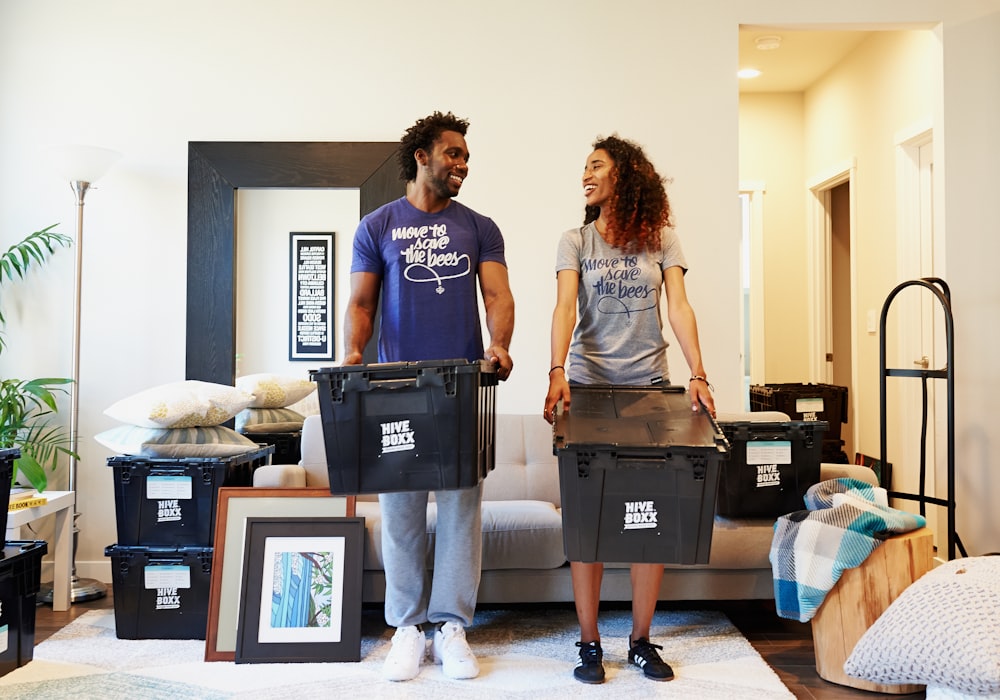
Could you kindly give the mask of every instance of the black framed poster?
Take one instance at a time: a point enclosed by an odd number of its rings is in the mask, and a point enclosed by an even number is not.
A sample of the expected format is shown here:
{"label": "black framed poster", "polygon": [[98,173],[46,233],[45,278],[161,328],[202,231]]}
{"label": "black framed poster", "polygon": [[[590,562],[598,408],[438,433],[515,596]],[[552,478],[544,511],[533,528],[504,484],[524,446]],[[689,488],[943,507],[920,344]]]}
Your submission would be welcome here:
{"label": "black framed poster", "polygon": [[313,518],[251,518],[246,518],[243,574],[244,588],[240,598],[235,663],[360,662],[364,518],[329,517]]}
{"label": "black framed poster", "polygon": [[290,280],[290,335],[289,360],[330,360],[334,359],[334,259],[334,233],[294,233],[290,233],[290,257],[291,261]]}

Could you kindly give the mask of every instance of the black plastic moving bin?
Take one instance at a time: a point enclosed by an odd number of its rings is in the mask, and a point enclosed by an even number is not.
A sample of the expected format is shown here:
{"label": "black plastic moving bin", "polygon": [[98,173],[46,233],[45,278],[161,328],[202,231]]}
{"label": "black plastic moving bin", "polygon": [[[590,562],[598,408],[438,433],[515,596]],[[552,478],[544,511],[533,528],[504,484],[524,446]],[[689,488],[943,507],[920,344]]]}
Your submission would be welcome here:
{"label": "black plastic moving bin", "polygon": [[245,437],[261,444],[270,445],[274,447],[271,463],[282,465],[298,465],[301,458],[301,431],[279,433],[271,432],[244,433]]}
{"label": "black plastic moving bin", "polygon": [[495,467],[495,412],[496,368],[487,361],[443,360],[332,367],[309,372],[317,385],[327,458],[331,493],[345,495],[422,490],[448,490],[474,487]]}
{"label": "black plastic moving bin", "polygon": [[33,659],[35,631],[36,597],[39,590],[42,557],[47,553],[47,543],[43,541],[12,541],[5,543],[0,560],[0,641],[4,642],[0,647],[0,677],[27,663]]}
{"label": "black plastic moving bin", "polygon": [[8,520],[8,512],[12,478],[14,466],[14,461],[20,457],[20,452],[19,448],[6,448],[0,450],[0,505],[4,506],[0,514],[0,533],[5,533]]}
{"label": "black plastic moving bin", "polygon": [[751,411],[781,411],[794,420],[807,421],[827,421],[828,427],[825,439],[829,441],[839,441],[841,436],[841,424],[848,421],[848,387],[826,384],[785,383],[781,384],[750,385],[750,401]]}
{"label": "black plastic moving bin", "polygon": [[256,450],[226,458],[153,458],[122,455],[109,457],[106,464],[114,470],[114,475],[118,545],[189,545],[210,546],[213,540],[218,489],[222,486],[251,486],[253,470],[269,461],[275,447],[263,446]]}
{"label": "black plastic moving bin", "polygon": [[728,450],[724,435],[705,411],[692,412],[689,396],[679,387],[656,388],[573,386],[571,411],[557,416],[554,431],[554,448],[559,462],[564,542],[567,558],[574,561],[685,564],[706,564],[709,560],[719,473]]}
{"label": "black plastic moving bin", "polygon": [[823,421],[765,422],[739,422],[719,423],[730,445],[729,459],[722,469],[718,493],[718,514],[729,517],[776,517],[805,508],[803,497],[807,489],[820,481],[820,466],[827,423]]}
{"label": "black plastic moving bin", "polygon": [[193,546],[131,546],[111,545],[105,548],[105,556],[111,557],[116,636],[121,639],[205,639],[206,633],[213,548]]}

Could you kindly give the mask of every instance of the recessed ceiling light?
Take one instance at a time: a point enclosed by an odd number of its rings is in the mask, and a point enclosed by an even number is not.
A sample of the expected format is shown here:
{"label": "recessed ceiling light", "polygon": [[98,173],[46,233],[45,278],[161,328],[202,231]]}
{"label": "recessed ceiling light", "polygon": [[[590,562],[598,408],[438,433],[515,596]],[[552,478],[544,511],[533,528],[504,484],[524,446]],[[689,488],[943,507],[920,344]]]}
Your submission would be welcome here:
{"label": "recessed ceiling light", "polygon": [[746,79],[755,78],[761,75],[761,71],[757,69],[753,68],[745,68],[739,70],[737,74],[740,79]]}
{"label": "recessed ceiling light", "polygon": [[768,35],[757,37],[755,40],[756,49],[764,51],[774,50],[780,48],[783,39],[777,35]]}

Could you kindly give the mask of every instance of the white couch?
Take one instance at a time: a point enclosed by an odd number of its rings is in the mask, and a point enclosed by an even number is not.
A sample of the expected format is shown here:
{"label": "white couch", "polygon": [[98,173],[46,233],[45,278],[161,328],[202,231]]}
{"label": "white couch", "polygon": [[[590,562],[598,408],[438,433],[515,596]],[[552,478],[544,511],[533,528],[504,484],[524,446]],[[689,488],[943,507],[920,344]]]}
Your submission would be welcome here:
{"label": "white couch", "polygon": [[[551,427],[538,415],[497,414],[496,467],[484,480],[483,517],[483,563],[479,599],[480,603],[547,602],[569,602],[573,600],[570,572],[563,550],[558,461],[553,452]],[[660,600],[729,600],[773,598],[772,570],[768,557],[775,520],[715,517],[710,559],[707,565],[667,565],[660,593]],[[302,432],[302,458],[299,465],[264,465],[255,470],[254,485],[258,487],[328,487],[329,481],[320,415],[307,416]],[[379,504],[375,495],[357,497],[356,513],[366,521],[365,569],[363,579],[363,601],[380,603],[384,598]],[[623,601],[632,599],[628,564],[606,564],[602,588],[602,600]],[[850,465],[823,465],[821,479],[851,476],[875,483],[871,470]],[[429,561],[432,555],[436,514],[434,502],[428,505]],[[783,419],[773,414],[759,417],[766,420]]]}

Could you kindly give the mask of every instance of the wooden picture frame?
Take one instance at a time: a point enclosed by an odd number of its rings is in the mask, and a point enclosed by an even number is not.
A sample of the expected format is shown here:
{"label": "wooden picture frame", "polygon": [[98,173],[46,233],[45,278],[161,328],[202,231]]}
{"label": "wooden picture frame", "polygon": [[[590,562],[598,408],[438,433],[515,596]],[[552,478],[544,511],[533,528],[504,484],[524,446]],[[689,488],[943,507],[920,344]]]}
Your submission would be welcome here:
{"label": "wooden picture frame", "polygon": [[251,518],[246,519],[243,578],[235,663],[360,662],[364,518]]}
{"label": "wooden picture frame", "polygon": [[238,628],[239,604],[242,581],[244,536],[245,520],[250,517],[334,517],[339,516],[352,517],[355,512],[355,497],[333,496],[327,488],[278,488],[220,487],[218,493],[206,636],[205,661],[234,661]]}

